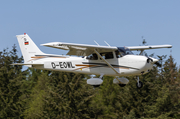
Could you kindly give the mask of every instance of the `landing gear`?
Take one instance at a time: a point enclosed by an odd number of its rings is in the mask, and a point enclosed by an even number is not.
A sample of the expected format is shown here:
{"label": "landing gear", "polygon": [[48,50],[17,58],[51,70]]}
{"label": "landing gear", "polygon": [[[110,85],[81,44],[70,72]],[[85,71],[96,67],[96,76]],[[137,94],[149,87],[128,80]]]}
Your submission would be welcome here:
{"label": "landing gear", "polygon": [[100,87],[100,85],[91,85],[95,88]]}
{"label": "landing gear", "polygon": [[136,83],[137,88],[139,88],[139,89],[143,87],[143,83],[140,81]]}
{"label": "landing gear", "polygon": [[95,88],[99,87],[103,82],[103,80],[102,79],[104,74],[101,74],[99,78],[94,78],[95,75],[91,75],[91,78],[89,79],[87,79],[87,84],[88,84],[94,87]]}
{"label": "landing gear", "polygon": [[126,86],[126,84],[119,84],[120,87],[122,87]]}
{"label": "landing gear", "polygon": [[126,85],[127,83],[128,85],[129,81],[128,79],[123,77],[119,78],[120,77],[115,77],[115,79],[113,81],[114,84],[117,84],[121,87],[125,87]]}
{"label": "landing gear", "polygon": [[143,87],[143,84],[140,80],[139,82],[139,77],[137,77],[136,81],[137,81],[136,85],[138,89],[139,87],[139,89]]}

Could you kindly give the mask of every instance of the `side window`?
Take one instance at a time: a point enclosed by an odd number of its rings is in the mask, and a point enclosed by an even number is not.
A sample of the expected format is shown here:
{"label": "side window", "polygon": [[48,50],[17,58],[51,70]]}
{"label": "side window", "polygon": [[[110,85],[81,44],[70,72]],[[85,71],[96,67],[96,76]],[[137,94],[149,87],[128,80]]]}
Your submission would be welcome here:
{"label": "side window", "polygon": [[94,60],[98,60],[98,58],[97,54],[94,53],[90,55],[85,59]]}
{"label": "side window", "polygon": [[[100,54],[105,60],[105,54],[104,53],[100,53]],[[102,60],[101,57],[100,59]]]}
{"label": "side window", "polygon": [[113,53],[111,52],[106,52],[104,53],[100,53],[101,56],[105,59],[113,59],[114,57],[113,58]]}
{"label": "side window", "polygon": [[105,59],[113,59],[113,53],[111,52],[109,52],[105,54]]}

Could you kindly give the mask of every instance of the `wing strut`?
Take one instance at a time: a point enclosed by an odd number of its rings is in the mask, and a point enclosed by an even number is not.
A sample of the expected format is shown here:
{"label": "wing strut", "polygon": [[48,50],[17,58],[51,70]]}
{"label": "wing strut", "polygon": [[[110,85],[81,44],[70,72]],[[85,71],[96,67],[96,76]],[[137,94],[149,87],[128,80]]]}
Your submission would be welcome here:
{"label": "wing strut", "polygon": [[94,49],[95,53],[107,64],[110,68],[116,72],[116,74],[119,74],[119,72],[118,72],[112,67],[110,63],[105,60],[96,50],[97,49]]}
{"label": "wing strut", "polygon": [[142,54],[144,50],[141,50],[140,54],[138,55],[142,55]]}

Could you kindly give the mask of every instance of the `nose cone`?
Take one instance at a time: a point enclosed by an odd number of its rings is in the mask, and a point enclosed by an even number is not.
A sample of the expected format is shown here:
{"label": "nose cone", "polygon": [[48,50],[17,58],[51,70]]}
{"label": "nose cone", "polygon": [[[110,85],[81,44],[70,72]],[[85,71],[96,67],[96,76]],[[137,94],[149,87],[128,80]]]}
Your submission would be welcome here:
{"label": "nose cone", "polygon": [[153,62],[154,63],[158,62],[159,60],[158,59],[154,59]]}

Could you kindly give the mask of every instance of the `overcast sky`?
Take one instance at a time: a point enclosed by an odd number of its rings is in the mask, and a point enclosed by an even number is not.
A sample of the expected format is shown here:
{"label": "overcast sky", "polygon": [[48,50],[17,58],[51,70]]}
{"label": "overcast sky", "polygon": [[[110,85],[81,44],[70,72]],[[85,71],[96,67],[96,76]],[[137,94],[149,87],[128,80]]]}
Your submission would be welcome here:
{"label": "overcast sky", "polygon": [[172,54],[179,66],[180,64],[180,20],[180,0],[108,0],[31,0],[27,1],[23,0],[5,0],[1,1],[0,8],[0,51],[7,47],[11,49],[14,43],[16,44],[18,49],[18,55],[21,56],[21,54],[17,40],[15,36],[20,34],[27,33],[37,45],[44,53],[53,54],[66,54],[66,52],[62,50],[41,46],[40,44],[51,42],[64,42],[95,45],[94,40],[95,40],[101,45],[106,45],[104,41],[108,42],[112,46],[137,46],[142,44],[142,35],[146,40],[148,45],[153,45],[170,44],[174,47],[170,49],[162,49],[148,50],[147,52],[148,54],[155,53],[155,55],[168,55]]}

